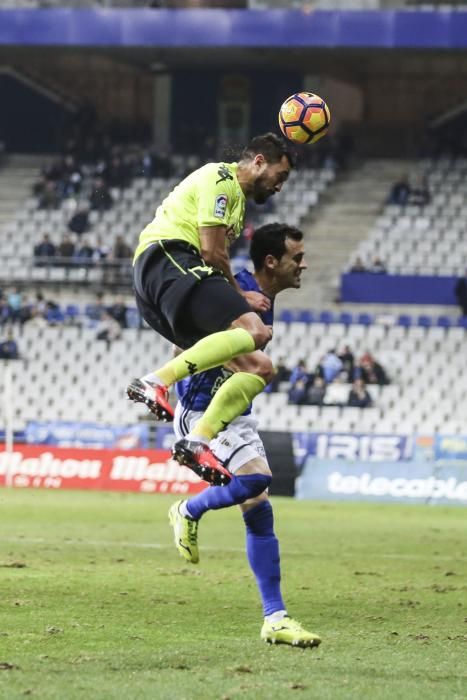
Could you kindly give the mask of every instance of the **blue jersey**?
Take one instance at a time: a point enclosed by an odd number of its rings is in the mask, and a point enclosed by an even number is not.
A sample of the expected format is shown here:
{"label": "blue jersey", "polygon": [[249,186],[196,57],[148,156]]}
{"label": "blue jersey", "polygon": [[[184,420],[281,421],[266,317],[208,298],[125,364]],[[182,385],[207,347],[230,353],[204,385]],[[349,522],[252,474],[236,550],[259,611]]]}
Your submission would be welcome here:
{"label": "blue jersey", "polygon": [[[196,411],[205,411],[214,395],[220,387],[233,372],[224,367],[216,367],[216,368],[190,376],[176,383],[176,391],[178,399],[185,409]],[[238,283],[242,290],[262,292],[261,291],[254,276],[244,268],[235,276]],[[260,314],[261,318],[266,325],[272,326],[273,322],[273,301],[269,310]],[[244,412],[244,415],[251,413],[251,404],[248,409]]]}

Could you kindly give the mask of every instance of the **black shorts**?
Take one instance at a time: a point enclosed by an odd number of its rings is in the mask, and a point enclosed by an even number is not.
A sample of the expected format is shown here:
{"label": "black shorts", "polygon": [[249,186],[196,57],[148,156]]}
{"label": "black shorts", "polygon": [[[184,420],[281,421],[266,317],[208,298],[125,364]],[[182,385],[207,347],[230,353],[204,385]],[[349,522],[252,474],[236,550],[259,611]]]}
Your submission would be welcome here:
{"label": "black shorts", "polygon": [[200,339],[211,333],[227,329],[236,318],[251,311],[250,306],[219,271],[207,265],[194,246],[179,240],[171,240],[154,243],[139,256],[134,265],[134,285],[137,306],[142,316],[153,329],[171,342],[184,349],[191,346]]}

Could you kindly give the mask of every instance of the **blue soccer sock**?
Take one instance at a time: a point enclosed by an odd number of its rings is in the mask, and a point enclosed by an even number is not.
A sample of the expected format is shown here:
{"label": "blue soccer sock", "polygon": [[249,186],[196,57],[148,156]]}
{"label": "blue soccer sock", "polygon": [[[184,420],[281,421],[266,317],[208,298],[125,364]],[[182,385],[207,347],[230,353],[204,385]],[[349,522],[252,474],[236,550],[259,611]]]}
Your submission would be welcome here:
{"label": "blue soccer sock", "polygon": [[247,500],[255,497],[259,495],[267,489],[271,482],[271,477],[263,474],[250,474],[246,475],[233,476],[230,482],[227,486],[214,486],[207,489],[196,496],[188,500],[185,505],[188,513],[193,519],[199,520],[206,511],[219,509],[242,503]]}
{"label": "blue soccer sock", "polygon": [[264,616],[270,615],[277,611],[282,611],[286,610],[282,597],[280,587],[281,578],[279,544],[274,532],[274,526],[272,506],[268,501],[263,501],[259,504],[243,514],[246,526],[246,546],[248,559],[252,570],[255,576],[263,604]]}

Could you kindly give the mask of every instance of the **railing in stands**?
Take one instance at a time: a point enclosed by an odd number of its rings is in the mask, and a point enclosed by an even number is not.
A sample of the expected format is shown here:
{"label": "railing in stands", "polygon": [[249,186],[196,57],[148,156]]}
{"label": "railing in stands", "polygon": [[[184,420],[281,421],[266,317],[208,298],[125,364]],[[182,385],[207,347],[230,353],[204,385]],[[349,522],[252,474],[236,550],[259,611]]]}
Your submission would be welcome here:
{"label": "railing in stands", "polygon": [[52,257],[16,257],[3,258],[0,270],[0,284],[31,285],[49,284],[56,285],[70,285],[83,284],[92,286],[97,285],[104,285],[110,289],[129,288],[132,284],[132,265],[131,260],[120,260],[116,259],[95,261],[91,259],[84,259]]}

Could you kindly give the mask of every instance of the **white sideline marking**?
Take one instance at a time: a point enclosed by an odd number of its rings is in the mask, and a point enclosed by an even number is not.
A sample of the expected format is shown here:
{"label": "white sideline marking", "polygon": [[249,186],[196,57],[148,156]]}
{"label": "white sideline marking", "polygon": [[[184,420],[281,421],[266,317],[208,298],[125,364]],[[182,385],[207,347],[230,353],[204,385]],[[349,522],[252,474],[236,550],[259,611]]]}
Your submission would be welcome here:
{"label": "white sideline marking", "polygon": [[[1,541],[6,543],[17,544],[42,544],[48,546],[62,546],[66,545],[77,546],[116,547],[143,549],[170,549],[175,548],[173,544],[158,543],[156,542],[148,543],[108,541],[104,540],[78,540],[74,539],[54,540],[42,538],[1,537]],[[374,553],[370,556],[374,558],[391,559],[422,560],[426,559],[443,560],[453,560],[460,559],[460,556],[443,555],[428,553],[425,555],[421,554]],[[208,551],[219,551],[237,553],[245,553],[245,548],[225,547],[217,547],[206,545],[202,545],[202,549]],[[297,555],[306,554],[303,551],[287,550],[284,555]],[[306,553],[308,557],[311,553]]]}
{"label": "white sideline marking", "polygon": [[[64,546],[68,545],[75,546],[123,547],[125,548],[148,549],[170,549],[174,547],[174,544],[152,543],[124,542],[100,540],[77,540],[69,538],[62,540],[53,540],[42,538],[28,538],[2,537],[1,539],[3,542],[15,544],[42,544],[48,546]],[[245,553],[245,548],[228,548],[224,547],[221,551],[232,552],[236,552]],[[219,547],[214,547],[207,545],[202,547],[205,550],[219,551]]]}

